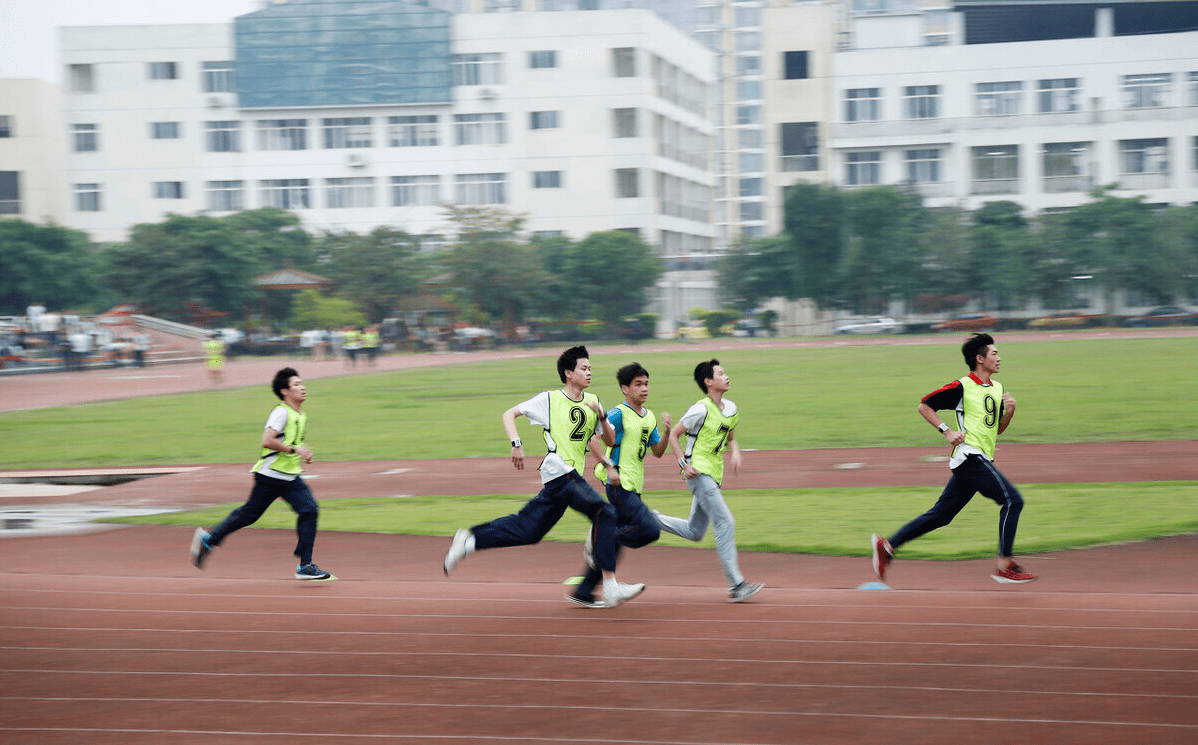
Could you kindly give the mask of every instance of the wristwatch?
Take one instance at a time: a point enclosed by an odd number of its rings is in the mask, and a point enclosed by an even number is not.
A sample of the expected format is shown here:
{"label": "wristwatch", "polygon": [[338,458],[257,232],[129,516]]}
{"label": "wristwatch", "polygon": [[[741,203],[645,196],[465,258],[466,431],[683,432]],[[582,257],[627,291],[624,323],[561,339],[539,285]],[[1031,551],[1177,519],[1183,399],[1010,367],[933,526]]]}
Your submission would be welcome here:
{"label": "wristwatch", "polygon": [[946,423],[941,423],[938,428],[940,433],[944,433],[950,429],[949,425]]}
{"label": "wristwatch", "polygon": [[522,442],[520,438],[516,438],[510,441],[513,448],[522,447]]}
{"label": "wristwatch", "polygon": [[688,461],[684,458],[680,458],[678,461],[680,468],[684,469],[687,465]]}

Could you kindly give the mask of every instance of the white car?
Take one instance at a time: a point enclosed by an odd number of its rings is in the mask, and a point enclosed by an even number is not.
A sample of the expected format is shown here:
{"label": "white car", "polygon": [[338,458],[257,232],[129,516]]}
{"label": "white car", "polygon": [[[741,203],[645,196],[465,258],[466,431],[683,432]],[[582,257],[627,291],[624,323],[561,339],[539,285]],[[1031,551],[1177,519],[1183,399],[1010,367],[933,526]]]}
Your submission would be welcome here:
{"label": "white car", "polygon": [[906,329],[905,325],[890,317],[874,317],[865,319],[846,322],[834,328],[833,334],[895,334],[904,333]]}

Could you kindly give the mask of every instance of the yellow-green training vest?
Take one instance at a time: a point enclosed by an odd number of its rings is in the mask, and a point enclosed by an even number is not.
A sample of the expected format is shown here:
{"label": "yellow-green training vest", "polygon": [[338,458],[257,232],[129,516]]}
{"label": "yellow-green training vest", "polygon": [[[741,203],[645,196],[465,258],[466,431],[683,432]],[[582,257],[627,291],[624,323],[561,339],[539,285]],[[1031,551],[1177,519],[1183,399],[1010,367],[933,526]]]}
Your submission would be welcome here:
{"label": "yellow-green training vest", "polygon": [[959,428],[965,435],[964,444],[974,447],[984,453],[990,460],[994,459],[996,441],[1003,408],[1003,385],[992,379],[990,385],[979,384],[971,375],[960,379],[963,393],[961,403],[956,412]]}
{"label": "yellow-green training vest", "polygon": [[549,402],[549,426],[544,429],[544,435],[549,453],[556,453],[580,474],[584,471],[587,451],[587,443],[594,432],[598,416],[589,403],[599,404],[597,396],[584,392],[582,402],[570,400],[561,389],[548,392]]}
{"label": "yellow-green training vest", "polygon": [[705,397],[702,401],[708,411],[702,423],[697,435],[691,435],[688,431],[685,452],[693,467],[701,473],[711,476],[717,483],[721,483],[724,470],[724,462],[722,454],[726,446],[729,433],[738,425],[739,411],[730,417],[724,416],[721,410],[710,397]]}
{"label": "yellow-green training vest", "polygon": [[[644,416],[639,415],[625,401],[616,408],[621,408],[623,434],[619,443],[606,449],[606,453],[617,465],[621,488],[627,491],[641,493],[644,479],[644,463],[649,447],[649,440],[656,426],[656,418],[653,412],[646,407]],[[607,483],[607,468],[602,462],[596,465],[594,473],[603,483]]]}
{"label": "yellow-green training vest", "polygon": [[[269,466],[272,470],[289,474],[299,474],[303,472],[301,456],[297,453],[291,453],[279,452],[263,446],[258,461],[250,471],[257,474],[264,465],[268,457],[272,455],[277,456]],[[275,409],[282,408],[287,411],[288,417],[282,436],[283,442],[288,445],[298,448],[304,441],[307,414],[295,410],[285,404],[281,404]]]}

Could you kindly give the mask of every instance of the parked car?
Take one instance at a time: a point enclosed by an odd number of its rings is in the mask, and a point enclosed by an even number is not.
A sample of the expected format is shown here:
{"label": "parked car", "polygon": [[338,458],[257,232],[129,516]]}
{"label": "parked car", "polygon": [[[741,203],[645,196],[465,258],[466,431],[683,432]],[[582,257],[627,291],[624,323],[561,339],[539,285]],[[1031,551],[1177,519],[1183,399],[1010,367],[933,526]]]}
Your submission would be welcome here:
{"label": "parked car", "polygon": [[965,331],[970,332],[998,330],[1001,323],[1000,319],[986,313],[978,312],[957,313],[948,319],[935,324],[931,327],[931,331]]}
{"label": "parked car", "polygon": [[1198,313],[1176,306],[1164,306],[1153,309],[1142,316],[1127,317],[1124,323],[1129,326],[1158,326],[1191,324],[1198,323]]}
{"label": "parked car", "polygon": [[833,334],[893,334],[904,333],[906,329],[905,325],[890,317],[874,317],[865,319],[847,322],[837,326],[833,330]]}
{"label": "parked car", "polygon": [[1089,314],[1073,311],[1075,312],[1063,312],[1031,320],[1027,326],[1032,329],[1061,329],[1082,328],[1090,326],[1101,316],[1097,314]]}

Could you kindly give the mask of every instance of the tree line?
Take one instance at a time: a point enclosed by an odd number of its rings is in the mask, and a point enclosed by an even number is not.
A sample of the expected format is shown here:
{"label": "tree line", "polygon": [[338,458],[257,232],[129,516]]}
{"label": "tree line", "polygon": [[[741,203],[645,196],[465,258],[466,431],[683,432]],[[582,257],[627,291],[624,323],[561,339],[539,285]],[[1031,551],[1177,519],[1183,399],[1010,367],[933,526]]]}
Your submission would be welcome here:
{"label": "tree line", "polygon": [[[87,233],[51,224],[39,225],[16,219],[0,220],[0,314],[19,315],[34,301],[43,301],[52,309],[94,314],[121,302],[135,303],[144,313],[182,322],[193,322],[198,309],[225,315],[229,326],[255,322],[278,327],[302,328],[373,324],[393,315],[405,297],[431,294],[459,309],[459,318],[481,324],[500,323],[511,325],[533,317],[565,321],[595,319],[614,324],[643,308],[663,266],[654,249],[631,232],[595,233],[578,242],[564,237],[522,240],[522,218],[488,208],[448,207],[448,216],[456,238],[444,251],[421,251],[421,237],[393,227],[379,227],[368,233],[305,231],[296,215],[277,209],[258,209],[221,217],[170,215],[160,223],[134,225],[126,242],[93,248]],[[336,283],[328,293],[265,290],[254,285],[253,279],[287,266],[330,278]]]}
{"label": "tree line", "polygon": [[1088,203],[1062,211],[1029,216],[1014,202],[997,200],[971,212],[955,208],[927,208],[918,194],[893,185],[849,191],[815,184],[798,184],[788,190],[782,234],[739,244],[724,257],[719,266],[721,292],[727,305],[745,310],[773,297],[814,299],[821,307],[867,314],[883,314],[893,300],[902,301],[911,311],[934,313],[956,308],[975,298],[986,311],[1024,307],[1034,299],[1047,309],[1075,308],[1078,281],[1093,282],[1100,290],[1109,313],[1115,291],[1131,291],[1159,305],[1198,297],[1198,205],[1160,208],[1139,198],[1112,197],[1110,186],[1094,190]]}

